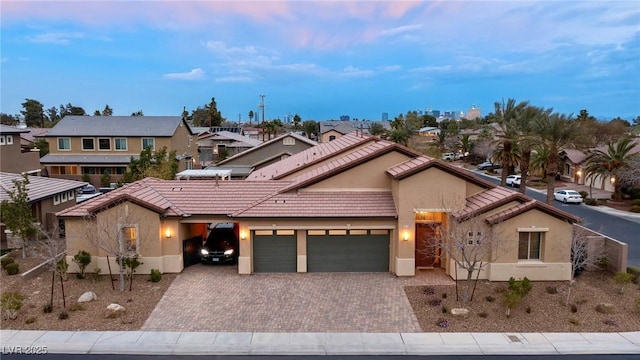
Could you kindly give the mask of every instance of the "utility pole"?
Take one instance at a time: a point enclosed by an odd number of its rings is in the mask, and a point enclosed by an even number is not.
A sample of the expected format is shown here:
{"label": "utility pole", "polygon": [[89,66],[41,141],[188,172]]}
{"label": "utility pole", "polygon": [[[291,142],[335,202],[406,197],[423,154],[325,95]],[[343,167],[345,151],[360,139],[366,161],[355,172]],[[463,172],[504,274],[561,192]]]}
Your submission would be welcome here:
{"label": "utility pole", "polygon": [[267,96],[262,94],[258,96],[262,97],[261,98],[261,102],[259,106],[261,108],[262,114],[261,129],[262,127],[262,140],[265,141],[264,127],[265,111],[264,106],[265,108],[264,99]]}

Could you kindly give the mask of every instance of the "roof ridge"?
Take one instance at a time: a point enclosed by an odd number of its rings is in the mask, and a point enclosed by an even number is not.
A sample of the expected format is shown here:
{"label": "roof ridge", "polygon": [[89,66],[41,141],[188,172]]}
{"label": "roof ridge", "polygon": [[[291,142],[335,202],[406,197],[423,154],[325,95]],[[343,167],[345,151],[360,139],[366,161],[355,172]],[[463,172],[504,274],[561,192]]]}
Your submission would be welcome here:
{"label": "roof ridge", "polygon": [[231,213],[231,217],[235,217],[263,203],[279,194],[281,194],[281,189],[279,189],[274,192],[265,196],[262,198],[246,206],[242,209],[236,210],[237,211]]}

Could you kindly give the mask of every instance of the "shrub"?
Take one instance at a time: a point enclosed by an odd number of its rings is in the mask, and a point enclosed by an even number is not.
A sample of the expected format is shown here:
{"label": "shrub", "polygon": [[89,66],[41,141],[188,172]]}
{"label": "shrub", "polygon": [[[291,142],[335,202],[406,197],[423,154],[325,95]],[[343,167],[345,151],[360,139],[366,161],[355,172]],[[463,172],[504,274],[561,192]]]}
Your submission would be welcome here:
{"label": "shrub", "polygon": [[491,296],[486,296],[485,299],[487,302],[491,302],[495,301],[495,298]]}
{"label": "shrub", "polygon": [[435,290],[433,287],[428,287],[424,290],[424,294],[427,295],[431,295],[435,294],[436,291]]}
{"label": "shrub", "polygon": [[621,285],[621,289],[618,292],[623,293],[625,286],[630,283],[634,279],[634,275],[626,272],[617,272],[614,276],[614,278],[613,278],[616,283]]}
{"label": "shrub", "polygon": [[580,321],[578,319],[574,318],[569,318],[569,320],[568,320],[570,324],[575,325],[580,325]]}
{"label": "shrub", "polygon": [[19,264],[15,262],[13,262],[6,265],[5,269],[8,275],[14,275],[19,273]]}
{"label": "shrub", "polygon": [[14,259],[8,256],[6,256],[1,259],[0,258],[0,262],[2,269],[5,269],[8,264],[14,263]]}
{"label": "shrub", "polygon": [[590,198],[586,198],[584,201],[585,204],[590,206],[594,206],[598,205],[598,203],[596,199]]}
{"label": "shrub", "polygon": [[634,205],[630,207],[629,211],[635,213],[640,213],[640,205]]}
{"label": "shrub", "polygon": [[63,257],[57,261],[57,270],[61,277],[63,277],[65,280],[66,278],[67,272],[69,265],[67,262],[65,257]]}
{"label": "shrub", "polygon": [[640,199],[635,199],[631,201],[631,205],[635,206],[637,206],[635,205],[640,206]]}
{"label": "shrub", "polygon": [[157,269],[151,269],[150,274],[150,281],[153,282],[158,282],[161,280],[162,276],[159,270]]}
{"label": "shrub", "polygon": [[577,305],[575,304],[571,304],[570,307],[570,311],[573,313],[577,313],[578,311]]}
{"label": "shrub", "polygon": [[583,199],[586,199],[588,195],[588,192],[583,190],[584,191],[579,191],[579,193]]}
{"label": "shrub", "polygon": [[597,261],[598,266],[604,269],[607,269],[609,266],[611,262],[609,258],[605,256],[602,256],[598,258]]}
{"label": "shrub", "polygon": [[5,311],[8,317],[13,320],[17,318],[18,312],[23,306],[24,297],[21,293],[15,292],[5,292],[0,299],[0,308]]}
{"label": "shrub", "polygon": [[441,305],[442,301],[441,299],[432,299],[428,301],[428,304],[435,307]]}
{"label": "shrub", "polygon": [[449,325],[449,321],[445,318],[441,318],[437,320],[436,325],[441,328],[447,328]]}
{"label": "shrub", "polygon": [[43,312],[46,313],[51,313],[53,310],[52,304],[48,303],[43,306]]}
{"label": "shrub", "polygon": [[445,314],[449,312],[449,310],[447,306],[445,305],[443,305],[441,310],[443,314]]}
{"label": "shrub", "polygon": [[607,319],[603,321],[604,324],[612,326],[617,327],[618,325],[616,321],[611,319]]}
{"label": "shrub", "polygon": [[85,182],[89,183],[91,179],[90,178],[89,174],[85,173],[82,176],[82,181]]}
{"label": "shrub", "polygon": [[447,297],[447,293],[442,293],[441,297],[444,299],[448,298]]}
{"label": "shrub", "polygon": [[479,314],[478,312],[478,316],[481,318],[486,318],[488,317],[488,313],[484,312],[480,312]]}
{"label": "shrub", "polygon": [[546,292],[549,294],[557,294],[558,292],[557,287],[553,286],[547,286],[546,288]]}
{"label": "shrub", "polygon": [[68,319],[69,317],[68,313],[64,310],[62,310],[58,315],[58,319],[63,320]]}
{"label": "shrub", "polygon": [[526,310],[525,310],[527,314],[531,314],[532,313],[532,309],[531,306],[527,306]]}
{"label": "shrub", "polygon": [[532,286],[530,280],[526,277],[525,276],[522,280],[516,281],[512,276],[509,280],[508,291],[512,291],[517,293],[518,294],[523,297],[529,293],[532,288]]}
{"label": "shrub", "polygon": [[635,306],[636,310],[640,312],[640,296],[638,296],[637,298],[636,296],[635,302]]}
{"label": "shrub", "polygon": [[31,317],[28,317],[25,321],[26,324],[30,324],[35,322],[37,319],[37,317],[33,316],[29,316]]}
{"label": "shrub", "polygon": [[84,273],[87,266],[91,263],[92,259],[90,253],[83,250],[80,250],[73,258],[73,262],[77,264],[79,268],[80,272],[80,273],[76,274],[79,279],[84,279],[85,275]]}
{"label": "shrub", "polygon": [[109,172],[105,171],[104,171],[102,175],[101,174],[100,183],[101,187],[109,187],[111,180],[111,176]]}

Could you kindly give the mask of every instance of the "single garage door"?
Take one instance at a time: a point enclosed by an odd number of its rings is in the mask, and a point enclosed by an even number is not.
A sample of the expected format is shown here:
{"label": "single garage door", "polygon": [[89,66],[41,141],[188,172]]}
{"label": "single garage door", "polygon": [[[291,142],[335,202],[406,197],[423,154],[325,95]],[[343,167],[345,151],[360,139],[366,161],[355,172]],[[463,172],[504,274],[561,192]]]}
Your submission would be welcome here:
{"label": "single garage door", "polygon": [[291,230],[278,230],[277,232],[273,231],[255,231],[253,238],[253,268],[254,272],[297,272],[297,252],[295,231]]}
{"label": "single garage door", "polygon": [[385,230],[362,230],[338,231],[308,231],[307,240],[307,262],[308,272],[389,272],[389,232]]}

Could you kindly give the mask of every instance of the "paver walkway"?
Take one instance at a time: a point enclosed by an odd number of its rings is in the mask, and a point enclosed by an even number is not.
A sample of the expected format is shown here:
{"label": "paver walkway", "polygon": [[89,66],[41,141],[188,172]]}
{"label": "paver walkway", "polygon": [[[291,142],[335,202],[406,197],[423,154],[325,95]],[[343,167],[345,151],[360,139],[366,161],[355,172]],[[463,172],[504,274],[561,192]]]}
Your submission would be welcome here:
{"label": "paver walkway", "polygon": [[399,278],[389,273],[306,273],[238,275],[235,266],[222,267],[195,265],[186,269],[175,279],[142,328],[146,331],[212,331],[247,332],[420,332],[419,324],[403,291],[403,285],[452,284],[452,280],[439,270],[422,271],[417,276],[409,278]]}

